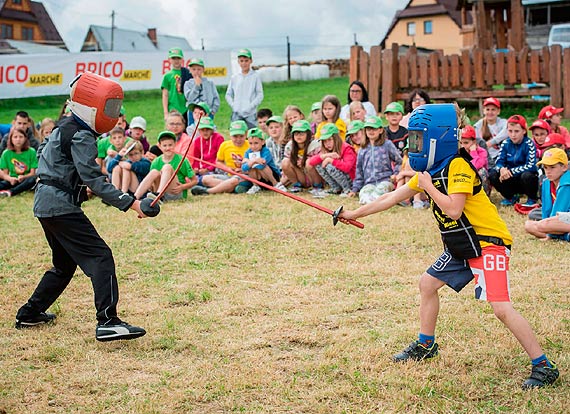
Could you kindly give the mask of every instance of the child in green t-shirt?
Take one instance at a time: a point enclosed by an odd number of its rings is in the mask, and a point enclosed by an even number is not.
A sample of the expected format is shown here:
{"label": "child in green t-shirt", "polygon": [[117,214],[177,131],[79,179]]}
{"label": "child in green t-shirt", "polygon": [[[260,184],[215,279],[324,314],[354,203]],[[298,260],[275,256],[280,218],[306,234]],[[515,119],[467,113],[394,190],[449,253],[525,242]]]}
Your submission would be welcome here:
{"label": "child in green t-shirt", "polygon": [[10,197],[33,188],[36,179],[35,175],[38,164],[35,150],[30,147],[30,143],[25,130],[18,128],[13,128],[9,135],[7,142],[7,147],[0,157],[0,197]]}
{"label": "child in green t-shirt", "polygon": [[[188,160],[181,155],[175,152],[176,141],[176,137],[174,133],[170,131],[163,131],[158,136],[158,144],[163,154],[153,160],[149,172],[140,184],[135,193],[135,198],[140,199],[151,189],[160,194],[167,187],[164,197],[165,201],[175,200],[187,197],[187,190],[197,184],[197,178]],[[168,183],[173,174],[182,161],[181,169],[177,172],[177,178],[169,184]]]}
{"label": "child in green t-shirt", "polygon": [[184,95],[183,87],[182,72],[184,71],[188,72],[188,68],[183,68],[184,64],[184,59],[182,50],[177,47],[169,49],[168,60],[170,64],[170,70],[164,74],[161,85],[163,113],[165,122],[170,111],[176,110],[183,115],[186,122],[186,99]]}

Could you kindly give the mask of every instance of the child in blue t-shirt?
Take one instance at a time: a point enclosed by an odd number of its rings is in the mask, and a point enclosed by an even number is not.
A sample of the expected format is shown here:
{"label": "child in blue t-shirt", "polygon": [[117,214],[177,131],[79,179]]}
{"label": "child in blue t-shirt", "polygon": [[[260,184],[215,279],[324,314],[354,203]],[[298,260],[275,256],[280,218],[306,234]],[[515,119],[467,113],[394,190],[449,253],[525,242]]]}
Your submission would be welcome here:
{"label": "child in blue t-shirt", "polygon": [[139,141],[134,141],[127,147],[121,149],[115,157],[108,163],[108,170],[111,175],[111,182],[116,188],[124,192],[134,193],[139,185],[149,172],[151,164],[149,160],[143,157],[143,144]]}
{"label": "child in blue t-shirt", "polygon": [[[243,172],[252,178],[273,186],[283,191],[287,191],[286,187],[279,182],[280,178],[280,171],[274,160],[270,150],[265,145],[265,136],[262,130],[258,128],[252,128],[247,133],[249,148],[245,152],[241,167]],[[254,184],[247,192],[247,194],[255,194],[261,190],[260,186]]]}

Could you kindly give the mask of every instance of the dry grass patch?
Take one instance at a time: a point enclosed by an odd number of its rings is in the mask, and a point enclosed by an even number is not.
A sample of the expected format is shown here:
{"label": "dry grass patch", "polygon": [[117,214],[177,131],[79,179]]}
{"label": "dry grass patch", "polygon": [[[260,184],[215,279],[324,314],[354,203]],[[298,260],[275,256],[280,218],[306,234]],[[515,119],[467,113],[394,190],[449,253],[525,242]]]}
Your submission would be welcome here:
{"label": "dry grass patch", "polygon": [[[138,220],[133,214],[124,214],[93,200],[84,205],[86,212],[115,253],[121,294],[120,313],[125,320],[146,327],[148,335],[138,340],[104,345],[94,340],[94,314],[90,281],[80,272],[52,309],[59,315],[55,326],[23,331],[13,329],[15,311],[29,295],[51,259],[39,224],[31,217],[31,195],[0,201],[0,227],[3,231],[0,254],[0,294],[4,298],[0,326],[0,413],[37,413],[359,413],[396,412],[425,413],[566,412],[569,392],[567,374],[570,361],[567,350],[570,337],[570,273],[567,269],[568,244],[539,242],[523,234],[523,218],[507,209],[500,209],[516,239],[511,274],[512,296],[517,308],[530,320],[548,354],[560,365],[562,377],[555,387],[526,393],[518,387],[529,371],[529,361],[517,342],[494,317],[489,307],[474,300],[471,287],[458,295],[448,289],[442,290],[441,313],[437,334],[442,356],[425,364],[393,365],[389,358],[417,335],[418,276],[440,252],[441,244],[430,212],[399,208],[364,219],[365,230],[342,225],[333,228],[329,216],[276,194],[263,193],[256,196],[236,195],[207,196],[166,204],[157,219]],[[335,197],[320,201],[331,209],[342,203],[355,208],[356,200],[343,201]]]}

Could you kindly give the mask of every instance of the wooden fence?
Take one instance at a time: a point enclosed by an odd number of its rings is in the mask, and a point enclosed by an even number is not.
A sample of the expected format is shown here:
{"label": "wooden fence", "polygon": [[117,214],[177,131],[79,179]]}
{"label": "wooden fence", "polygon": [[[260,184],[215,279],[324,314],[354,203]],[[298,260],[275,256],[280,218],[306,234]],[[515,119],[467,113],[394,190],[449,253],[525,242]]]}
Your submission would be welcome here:
{"label": "wooden fence", "polygon": [[[564,117],[570,118],[570,48],[563,49],[558,45],[535,50],[524,48],[520,51],[497,52],[475,48],[463,51],[459,54],[444,55],[440,52],[419,55],[414,46],[400,56],[398,45],[394,44],[391,49],[383,49],[379,46],[373,46],[368,54],[359,46],[352,46],[350,61],[350,81],[359,80],[363,82],[369,92],[369,100],[381,111],[389,102],[407,99],[410,91],[416,88],[425,89],[432,99],[449,101],[468,98],[484,98],[490,96],[501,98],[517,97],[521,98],[539,95],[548,95],[553,106],[565,108]],[[538,86],[527,88],[520,85],[534,83]]]}

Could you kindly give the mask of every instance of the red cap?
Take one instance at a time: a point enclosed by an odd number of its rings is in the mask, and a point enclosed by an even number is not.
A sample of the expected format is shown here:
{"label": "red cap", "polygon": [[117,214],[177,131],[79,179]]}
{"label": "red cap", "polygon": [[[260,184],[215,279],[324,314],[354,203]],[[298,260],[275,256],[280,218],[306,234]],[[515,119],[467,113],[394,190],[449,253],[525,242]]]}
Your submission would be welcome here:
{"label": "red cap", "polygon": [[488,97],[490,98],[486,98],[483,102],[483,106],[492,105],[493,105],[500,109],[501,107],[500,101],[497,99],[493,97]]}
{"label": "red cap", "polygon": [[540,119],[533,122],[533,124],[528,128],[531,130],[535,128],[540,128],[545,130],[549,133],[551,132],[551,128],[549,124],[549,123],[542,119]]}
{"label": "red cap", "polygon": [[521,115],[512,115],[512,116],[508,118],[507,123],[510,124],[517,124],[521,126],[525,131],[527,130],[527,126],[526,119]]}
{"label": "red cap", "polygon": [[462,129],[461,138],[470,139],[476,139],[476,134],[475,129],[471,126],[467,125]]}
{"label": "red cap", "polygon": [[544,143],[543,146],[546,147],[554,145],[561,145],[565,147],[565,140],[563,136],[561,134],[557,133],[550,133],[546,138]]}
{"label": "red cap", "polygon": [[539,113],[539,119],[550,119],[553,115],[558,114],[564,111],[564,108],[557,108],[551,105],[550,105],[543,107]]}

